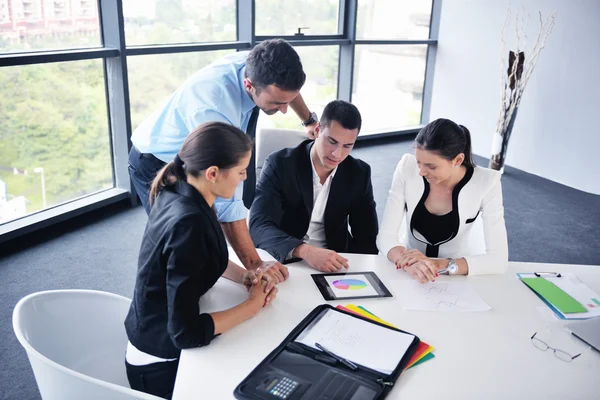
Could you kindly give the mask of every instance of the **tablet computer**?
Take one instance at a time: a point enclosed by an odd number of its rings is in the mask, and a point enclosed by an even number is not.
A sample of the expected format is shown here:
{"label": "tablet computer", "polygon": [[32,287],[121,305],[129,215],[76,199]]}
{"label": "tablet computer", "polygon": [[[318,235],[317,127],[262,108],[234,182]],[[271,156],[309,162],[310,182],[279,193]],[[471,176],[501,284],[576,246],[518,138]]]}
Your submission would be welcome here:
{"label": "tablet computer", "polygon": [[367,272],[335,273],[321,274],[313,274],[311,275],[317,287],[325,300],[329,301],[340,300],[357,299],[378,298],[393,297],[389,290],[385,286],[374,272],[369,271]]}

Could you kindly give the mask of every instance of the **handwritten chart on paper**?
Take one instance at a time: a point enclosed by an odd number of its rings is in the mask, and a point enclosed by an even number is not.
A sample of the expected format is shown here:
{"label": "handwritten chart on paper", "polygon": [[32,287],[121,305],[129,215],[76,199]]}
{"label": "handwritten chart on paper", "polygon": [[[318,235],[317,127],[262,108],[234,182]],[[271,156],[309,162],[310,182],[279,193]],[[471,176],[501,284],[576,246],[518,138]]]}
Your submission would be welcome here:
{"label": "handwritten chart on paper", "polygon": [[465,282],[430,282],[426,284],[421,284],[415,281],[398,281],[393,283],[397,290],[397,294],[406,310],[414,310],[440,312],[461,312],[482,311],[489,310],[490,306],[477,294],[469,283]]}
{"label": "handwritten chart on paper", "polygon": [[327,276],[324,278],[337,298],[344,298],[358,296],[377,296],[378,293],[364,274],[358,274],[345,277],[347,276]]}

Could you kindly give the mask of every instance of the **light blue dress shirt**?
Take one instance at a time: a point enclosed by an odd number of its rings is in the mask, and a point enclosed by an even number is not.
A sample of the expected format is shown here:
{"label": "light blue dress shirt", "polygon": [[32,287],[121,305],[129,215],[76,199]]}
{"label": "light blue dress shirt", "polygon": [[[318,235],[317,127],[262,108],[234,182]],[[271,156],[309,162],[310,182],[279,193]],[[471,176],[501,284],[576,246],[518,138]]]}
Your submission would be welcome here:
{"label": "light blue dress shirt", "polygon": [[[160,108],[156,110],[135,129],[131,139],[134,146],[142,153],[149,153],[165,162],[170,162],[180,150],[188,134],[203,123],[211,121],[221,121],[232,125],[245,132],[255,104],[248,95],[243,85],[246,62],[249,51],[229,55],[197,72],[172,94]],[[232,222],[246,218],[247,211],[243,204],[241,197],[241,183],[232,199],[217,198],[214,205],[220,222]]]}

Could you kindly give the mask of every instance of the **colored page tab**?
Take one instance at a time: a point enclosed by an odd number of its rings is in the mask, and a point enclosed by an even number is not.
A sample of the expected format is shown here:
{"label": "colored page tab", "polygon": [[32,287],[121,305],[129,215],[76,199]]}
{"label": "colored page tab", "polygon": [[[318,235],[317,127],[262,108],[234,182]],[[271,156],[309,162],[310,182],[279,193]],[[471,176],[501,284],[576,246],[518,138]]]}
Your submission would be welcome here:
{"label": "colored page tab", "polygon": [[408,369],[420,364],[431,359],[435,357],[436,356],[432,353],[427,353],[427,354],[417,361],[406,367],[408,368],[405,369]]}
{"label": "colored page tab", "polygon": [[564,314],[575,313],[584,313],[588,310],[576,300],[553,283],[543,278],[521,278],[521,280],[533,290],[549,302]]}
{"label": "colored page tab", "polygon": [[349,310],[372,320],[391,327],[398,329],[398,328],[391,324],[381,319],[373,314],[358,307],[352,304],[345,305]]}
{"label": "colored page tab", "polygon": [[421,360],[428,354],[430,354],[433,349],[433,347],[424,342],[420,342],[418,347],[417,349],[407,364],[406,370]]}
{"label": "colored page tab", "polygon": [[365,316],[359,313],[349,309],[341,305],[337,305],[336,308],[359,316],[363,316],[363,317]]}

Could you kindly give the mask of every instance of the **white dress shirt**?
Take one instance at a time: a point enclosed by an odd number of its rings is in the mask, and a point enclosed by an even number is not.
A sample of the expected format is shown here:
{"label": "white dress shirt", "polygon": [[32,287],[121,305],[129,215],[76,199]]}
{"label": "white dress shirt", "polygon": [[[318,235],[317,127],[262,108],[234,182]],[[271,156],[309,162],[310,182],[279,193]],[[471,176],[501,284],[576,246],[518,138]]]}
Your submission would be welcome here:
{"label": "white dress shirt", "polygon": [[[324,216],[330,191],[331,183],[337,170],[337,167],[330,173],[323,184],[320,183],[320,178],[316,171],[312,156],[310,154],[313,182],[313,207],[308,230],[303,239],[304,243],[321,248],[327,248],[325,233],[324,220]],[[286,259],[291,259],[294,249],[291,250]]]}
{"label": "white dress shirt", "polygon": [[320,183],[320,178],[317,173],[314,164],[313,159],[311,154],[311,163],[313,179],[313,208],[308,230],[303,239],[306,244],[321,248],[326,248],[327,243],[326,242],[324,222],[324,215],[329,195],[332,180],[337,170],[337,167],[330,173],[323,184]]}

